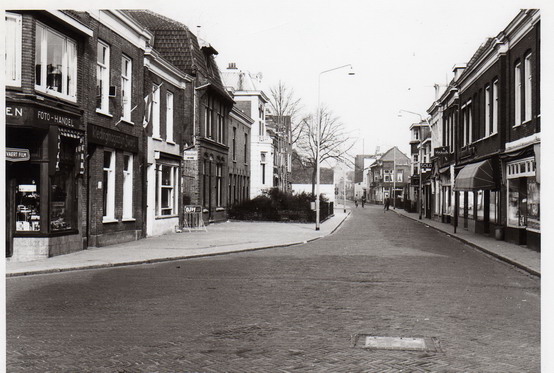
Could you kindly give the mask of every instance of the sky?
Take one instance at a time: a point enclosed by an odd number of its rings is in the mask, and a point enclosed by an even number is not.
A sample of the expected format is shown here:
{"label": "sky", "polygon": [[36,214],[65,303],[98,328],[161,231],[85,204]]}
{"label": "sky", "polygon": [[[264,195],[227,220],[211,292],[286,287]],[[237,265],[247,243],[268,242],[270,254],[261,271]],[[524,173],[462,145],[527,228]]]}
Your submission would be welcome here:
{"label": "sky", "polygon": [[302,99],[304,113],[314,112],[317,105],[318,91],[318,79],[322,71],[349,64],[353,66],[354,76],[348,75],[349,67],[322,74],[319,93],[322,102],[339,117],[356,141],[353,154],[372,153],[379,147],[383,151],[395,145],[408,154],[410,137],[409,126],[420,118],[417,114],[405,113],[409,111],[425,116],[435,97],[434,84],[446,85],[453,77],[452,68],[455,64],[467,62],[486,38],[495,36],[506,27],[522,8],[542,7],[538,1],[366,1],[293,1],[287,0],[268,2],[247,0],[182,2],[180,6],[159,1],[150,9],[182,22],[208,42],[219,52],[216,60],[220,69],[225,69],[230,62],[235,62],[240,70],[263,74],[262,89],[266,92],[280,80],[293,89],[297,97]]}

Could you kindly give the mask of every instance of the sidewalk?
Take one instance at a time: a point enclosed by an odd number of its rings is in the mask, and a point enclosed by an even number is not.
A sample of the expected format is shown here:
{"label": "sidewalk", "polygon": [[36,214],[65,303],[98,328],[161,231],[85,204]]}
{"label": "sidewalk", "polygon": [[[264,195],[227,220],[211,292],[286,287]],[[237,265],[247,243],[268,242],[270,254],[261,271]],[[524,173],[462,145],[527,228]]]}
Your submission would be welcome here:
{"label": "sidewalk", "polygon": [[10,277],[87,269],[91,269],[149,263],[208,256],[283,246],[289,246],[309,242],[328,235],[334,232],[350,214],[350,209],[345,214],[342,208],[335,208],[335,215],[321,224],[319,231],[315,231],[315,224],[260,222],[226,222],[209,225],[206,231],[172,233],[160,236],[147,238],[122,244],[93,248],[73,253],[30,262],[6,262],[6,277]]}
{"label": "sidewalk", "polygon": [[454,227],[451,225],[425,218],[419,219],[418,213],[409,213],[402,209],[391,209],[391,210],[402,216],[418,221],[437,230],[441,231],[486,253],[526,271],[531,274],[540,277],[540,253],[521,246],[509,243],[505,241],[499,241],[491,237],[473,233],[458,227],[456,234],[454,234]]}

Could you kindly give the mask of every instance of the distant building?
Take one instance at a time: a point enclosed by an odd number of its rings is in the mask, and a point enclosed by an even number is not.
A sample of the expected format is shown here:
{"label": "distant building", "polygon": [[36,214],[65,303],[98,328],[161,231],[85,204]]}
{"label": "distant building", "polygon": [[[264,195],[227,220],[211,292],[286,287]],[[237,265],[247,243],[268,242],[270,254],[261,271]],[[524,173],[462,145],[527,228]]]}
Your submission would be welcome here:
{"label": "distant building", "polygon": [[395,205],[398,207],[403,206],[403,192],[409,181],[410,169],[410,159],[395,146],[387,151],[381,156],[370,166],[369,179],[369,189],[367,198],[368,202],[373,203],[382,204],[386,198],[391,198],[391,205]]}

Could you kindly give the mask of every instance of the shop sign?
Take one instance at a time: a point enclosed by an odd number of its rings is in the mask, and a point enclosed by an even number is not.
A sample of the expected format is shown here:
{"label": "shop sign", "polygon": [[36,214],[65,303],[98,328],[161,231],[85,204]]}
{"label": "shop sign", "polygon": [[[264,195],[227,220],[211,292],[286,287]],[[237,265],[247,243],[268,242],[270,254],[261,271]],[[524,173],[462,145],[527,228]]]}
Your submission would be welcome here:
{"label": "shop sign", "polygon": [[19,185],[18,186],[18,192],[36,192],[37,188],[38,187],[34,184],[21,184]]}
{"label": "shop sign", "polygon": [[138,142],[138,138],[135,136],[127,134],[107,128],[101,127],[96,125],[88,124],[88,142],[97,144],[112,148],[125,150],[131,152],[137,153],[139,148]]}
{"label": "shop sign", "polygon": [[421,163],[421,168],[424,169],[431,169],[432,167],[432,163]]}
{"label": "shop sign", "polygon": [[442,147],[440,147],[434,148],[434,155],[437,156],[449,155],[450,154],[448,148],[449,147],[444,146]]}
{"label": "shop sign", "polygon": [[185,205],[184,208],[184,212],[187,213],[201,213],[202,211],[202,206],[198,205]]}
{"label": "shop sign", "polygon": [[183,157],[185,161],[196,161],[198,158],[198,152],[195,150],[185,150],[183,153]]}
{"label": "shop sign", "polygon": [[6,148],[6,160],[12,162],[17,162],[26,161],[30,160],[30,151],[27,149],[10,148]]}
{"label": "shop sign", "polygon": [[18,105],[7,103],[5,111],[6,119],[6,123],[13,125],[36,125],[47,126],[54,125],[70,127],[79,127],[80,123],[79,115],[74,115],[61,111],[40,106],[41,107]]}

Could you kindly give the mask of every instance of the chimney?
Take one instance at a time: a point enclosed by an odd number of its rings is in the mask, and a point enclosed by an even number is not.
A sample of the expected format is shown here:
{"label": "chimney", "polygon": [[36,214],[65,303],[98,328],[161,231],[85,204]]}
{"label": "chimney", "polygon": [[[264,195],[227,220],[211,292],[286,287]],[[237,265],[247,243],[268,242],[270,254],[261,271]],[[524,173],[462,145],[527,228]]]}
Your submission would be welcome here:
{"label": "chimney", "polygon": [[228,69],[231,70],[235,70],[237,69],[236,64],[235,62],[230,62],[228,65]]}
{"label": "chimney", "polygon": [[457,80],[460,76],[467,66],[467,64],[455,64],[453,68],[454,76],[454,80]]}

